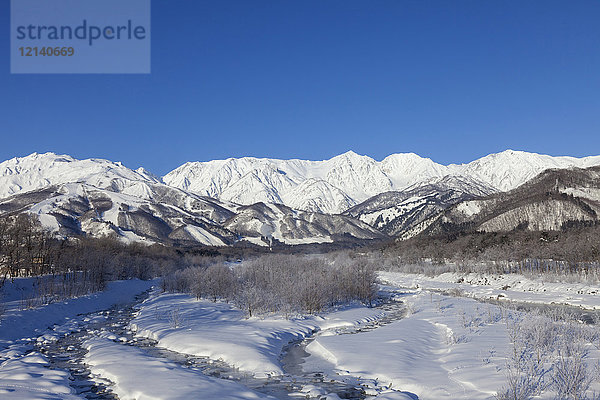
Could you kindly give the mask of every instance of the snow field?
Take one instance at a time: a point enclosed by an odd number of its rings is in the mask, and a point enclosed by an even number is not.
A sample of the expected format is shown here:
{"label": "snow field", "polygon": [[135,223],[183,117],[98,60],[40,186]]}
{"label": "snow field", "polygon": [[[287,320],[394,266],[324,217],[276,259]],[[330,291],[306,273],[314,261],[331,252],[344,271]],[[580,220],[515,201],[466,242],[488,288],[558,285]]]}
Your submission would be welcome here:
{"label": "snow field", "polygon": [[197,300],[191,296],[182,294],[161,294],[147,299],[143,304],[139,314],[131,323],[131,329],[135,331],[137,336],[156,340],[158,346],[180,353],[207,357],[225,362],[231,366],[260,378],[284,374],[279,361],[283,347],[293,341],[302,339],[312,334],[314,330],[348,326],[367,322],[377,317],[380,311],[363,307],[356,307],[332,313],[324,317],[311,317],[287,320],[281,317],[259,318],[245,318],[243,312],[227,303]]}
{"label": "snow field", "polygon": [[[351,335],[319,335],[306,348],[311,355],[304,366],[304,370],[325,371],[326,375],[348,375],[371,379],[379,386],[384,385],[399,390],[410,392],[422,399],[494,399],[497,392],[510,387],[507,381],[508,373],[522,373],[530,379],[532,390],[539,399],[567,398],[557,392],[560,386],[561,368],[565,370],[567,375],[577,370],[577,357],[583,357],[581,380],[577,385],[589,395],[594,391],[598,394],[600,387],[597,365],[600,359],[600,342],[596,328],[565,320],[559,316],[555,320],[535,313],[524,313],[489,304],[484,304],[472,299],[447,296],[418,289],[403,298],[409,312],[406,318],[374,330]],[[535,357],[542,357],[536,365]]]}
{"label": "snow field", "polygon": [[[8,312],[0,319],[0,349],[4,348],[23,338],[39,336],[50,327],[56,324],[63,324],[67,319],[72,318],[79,314],[89,313],[109,308],[115,305],[133,301],[135,296],[147,290],[159,281],[126,280],[128,281],[119,281],[109,282],[105,291],[84,296],[27,310],[19,310],[19,300],[15,300],[18,290],[6,288],[8,302],[3,304]],[[25,282],[20,283],[25,288],[32,287]]]}
{"label": "snow field", "polygon": [[51,370],[47,368],[48,364],[47,358],[38,353],[34,353],[26,355],[13,354],[14,358],[9,359],[0,364],[0,397],[4,400],[54,400],[59,399],[68,400],[79,399],[79,397],[73,395],[69,384],[69,373],[64,371]]}
{"label": "snow field", "polygon": [[13,283],[7,282],[3,290],[6,303],[2,303],[8,311],[0,321],[0,398],[10,400],[38,400],[61,399],[68,400],[80,398],[74,395],[69,383],[70,374],[66,371],[50,370],[47,358],[35,350],[34,343],[45,343],[55,341],[61,336],[77,329],[87,323],[103,316],[83,317],[78,315],[107,309],[118,304],[132,302],[137,295],[151,288],[157,282],[133,280],[110,282],[105,291],[28,310],[19,310],[18,300],[20,293],[32,289],[31,279],[18,279]]}
{"label": "snow field", "polygon": [[[132,321],[131,326],[138,336],[151,338],[158,341],[158,346],[177,352],[223,360],[228,364],[259,377],[282,375],[279,357],[283,347],[289,342],[307,337],[317,330],[316,338],[306,349],[311,355],[303,366],[304,371],[324,371],[328,376],[349,375],[373,382],[372,394],[384,399],[408,399],[413,393],[420,399],[490,399],[505,383],[504,367],[510,346],[507,327],[499,307],[483,305],[473,300],[456,298],[418,291],[398,292],[397,296],[407,303],[409,314],[407,318],[376,329],[355,334],[338,334],[346,328],[361,325],[381,317],[381,310],[358,307],[303,319],[256,318],[244,319],[243,313],[228,304],[197,300],[187,295],[177,294],[159,294],[145,301],[138,316]],[[307,394],[319,388],[303,387]]]}
{"label": "snow field", "polygon": [[352,375],[370,379],[394,389],[413,393],[420,399],[490,399],[504,383],[504,377],[501,372],[509,345],[505,324],[499,323],[487,323],[488,312],[477,308],[479,304],[474,301],[427,294],[417,291],[405,298],[410,312],[406,318],[374,330],[351,335],[319,336],[306,349],[312,355],[307,359],[306,368],[312,370],[326,370],[329,374]]}
{"label": "snow field", "polygon": [[600,309],[600,286],[580,283],[556,282],[544,281],[542,277],[533,279],[517,274],[486,274],[470,273],[466,274],[456,273],[446,273],[433,277],[420,274],[414,274],[395,272],[380,272],[379,277],[383,282],[400,287],[417,288],[442,291],[459,290],[466,296],[481,299],[495,299],[515,301],[529,303],[554,304],[562,304],[580,307],[586,309]]}
{"label": "snow field", "polygon": [[111,388],[122,400],[150,400],[159,399],[180,400],[194,399],[216,400],[269,399],[270,397],[254,392],[240,384],[227,380],[208,377],[199,370],[185,367],[147,355],[140,349],[118,343],[105,336],[97,337],[88,340],[83,344],[88,350],[86,361],[93,373],[109,380],[114,384]]}
{"label": "snow field", "polygon": [[[447,296],[422,289],[447,290],[476,297],[494,296],[498,290],[510,299],[543,303],[552,298],[566,301],[577,296],[590,296],[583,303],[593,307],[594,289],[573,284],[540,282],[517,276],[488,276],[445,274],[435,279],[417,275],[381,273],[381,277],[394,285],[381,287],[407,308],[405,318],[383,325],[384,311],[355,305],[317,316],[288,319],[276,316],[246,318],[243,312],[227,303],[198,300],[189,295],[161,293],[156,289],[145,302],[129,327],[137,336],[156,340],[158,346],[180,353],[220,360],[258,378],[283,375],[280,355],[287,344],[314,335],[305,350],[310,354],[300,365],[305,373],[323,372],[325,376],[345,381],[355,381],[367,386],[366,392],[378,399],[493,399],[497,392],[508,386],[507,377],[516,353],[533,342],[542,343],[545,347],[524,349],[532,354],[543,349],[543,359],[539,366],[543,372],[544,384],[539,388],[536,399],[557,399],[558,385],[553,382],[560,368],[560,358],[572,359],[564,351],[584,355],[590,386],[588,392],[600,390],[600,380],[593,375],[594,366],[600,359],[600,337],[593,328],[529,313],[522,313],[468,298]],[[105,292],[43,307],[46,311],[8,309],[7,318],[14,318],[11,325],[0,324],[0,339],[4,349],[0,353],[0,399],[74,399],[67,372],[49,370],[47,358],[35,351],[34,343],[47,343],[105,317],[102,313],[82,317],[76,314],[106,309],[114,304],[132,302],[136,294],[148,289],[153,282],[126,281],[112,283]],[[86,341],[86,361],[97,378],[115,383],[111,389],[123,399],[253,399],[266,397],[236,382],[206,376],[197,368],[189,368],[149,354],[134,346],[127,345],[114,333],[103,331]],[[332,399],[337,397],[316,386],[301,383],[300,393]],[[15,301],[18,291],[6,292],[8,303]],[[35,320],[48,313],[44,328]],[[420,287],[407,291],[403,286]],[[508,283],[512,288],[502,290]]]}

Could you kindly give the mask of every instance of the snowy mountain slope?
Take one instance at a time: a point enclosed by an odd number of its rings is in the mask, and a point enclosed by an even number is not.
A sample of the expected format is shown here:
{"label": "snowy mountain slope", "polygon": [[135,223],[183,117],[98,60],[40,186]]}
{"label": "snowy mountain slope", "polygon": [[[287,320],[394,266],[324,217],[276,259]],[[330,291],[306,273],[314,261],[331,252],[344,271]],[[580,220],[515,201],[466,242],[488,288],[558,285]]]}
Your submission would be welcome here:
{"label": "snowy mountain slope", "polygon": [[360,204],[349,209],[345,214],[352,216],[391,236],[405,236],[409,231],[412,236],[426,226],[425,221],[453,204],[466,200],[488,195],[496,191],[492,188],[472,179],[459,176],[449,175],[442,178],[437,178],[418,183],[402,191],[388,192],[375,196]]}
{"label": "snowy mountain slope", "polygon": [[472,231],[501,232],[523,229],[535,231],[546,231],[559,230],[572,226],[579,226],[600,223],[600,166],[583,169],[577,168],[547,170],[519,187],[508,192],[497,193],[480,199],[473,199],[461,202],[432,217],[426,232],[432,234]]}
{"label": "snowy mountain slope", "polygon": [[179,190],[169,188],[157,195],[161,200],[155,201],[102,189],[83,183],[69,183],[50,186],[44,189],[36,190],[15,195],[0,201],[0,216],[27,212],[37,215],[44,226],[63,236],[88,235],[95,237],[113,235],[127,241],[158,242],[196,242],[201,244],[218,246],[235,243],[237,235],[223,228],[211,218],[222,221],[231,217],[234,213],[211,200],[193,197],[182,196]]}
{"label": "snowy mountain slope", "polygon": [[281,203],[285,204],[295,209],[316,212],[322,212],[332,214],[355,205],[354,200],[347,195],[344,191],[322,180],[313,178],[309,178],[283,194]]}
{"label": "snowy mountain slope", "polygon": [[224,224],[227,229],[249,239],[254,243],[259,243],[259,241],[270,242],[274,239],[287,244],[322,243],[328,243],[342,240],[347,241],[375,239],[385,239],[386,236],[368,225],[348,216],[325,214],[293,210],[289,207],[279,204],[257,203],[249,206],[240,207],[237,214]]}
{"label": "snowy mountain slope", "polygon": [[107,160],[95,159],[78,160],[66,155],[59,155],[52,153],[39,154],[35,152],[29,156],[11,159],[0,163],[0,199],[17,193],[44,188],[51,185],[66,183],[84,182],[92,186],[117,192],[121,192],[143,197],[148,194],[147,185],[160,183],[160,179],[153,176],[142,169],[134,171],[118,163],[112,162]]}
{"label": "snowy mountain slope", "polygon": [[489,195],[498,191],[497,189],[490,185],[471,177],[458,175],[447,175],[441,178],[433,178],[419,182],[403,190],[408,193],[419,192],[429,192],[433,193],[437,191],[441,191],[452,190],[470,194],[474,196],[480,197]]}
{"label": "snowy mountain slope", "polygon": [[[275,206],[255,207],[258,212],[249,216],[248,207],[195,194],[165,184],[158,178],[142,168],[133,171],[118,163],[98,159],[78,160],[71,157],[47,153],[12,159],[0,164],[0,188],[3,198],[0,202],[0,217],[25,212],[37,215],[44,226],[63,236],[85,235],[96,236],[114,235],[128,241],[213,245],[218,246],[235,244],[249,234],[249,240],[262,244],[260,236],[273,236],[281,242],[290,244],[334,241],[338,237],[348,240],[345,234],[352,235],[352,239],[378,239],[386,236],[363,224],[348,217],[301,212],[285,207],[280,210]],[[234,200],[240,192],[250,192],[268,203],[282,202],[272,187],[291,188],[297,191],[326,193],[337,202],[343,204],[350,202],[339,190],[320,180],[297,185],[282,171],[268,165],[262,169],[254,168],[224,190]],[[257,231],[238,222],[252,220],[261,222]],[[321,204],[317,207],[330,208],[336,205]]]}
{"label": "snowy mountain slope", "polygon": [[229,201],[244,204],[244,200],[249,196],[256,202],[283,203],[279,193],[290,189],[294,187],[295,183],[282,172],[269,165],[262,169],[254,169],[240,177],[235,183],[225,188],[219,197]]}
{"label": "snowy mountain slope", "polygon": [[65,237],[84,235],[96,237],[113,235],[127,241],[137,241],[151,243],[200,244],[214,246],[230,245],[245,239],[255,244],[266,245],[261,237],[277,239],[281,243],[293,245],[298,244],[332,242],[340,240],[349,241],[368,239],[383,239],[387,237],[367,225],[350,217],[297,211],[285,206],[260,203],[250,206],[225,207],[216,200],[193,195],[183,195],[179,189],[163,188],[164,193],[155,195],[160,201],[149,200],[94,187],[83,183],[71,183],[51,186],[47,188],[18,194],[0,201],[0,216],[27,212],[38,216],[44,226]]}
{"label": "snowy mountain slope", "polygon": [[[252,204],[260,201],[277,202],[310,211],[330,213],[341,213],[351,206],[383,192],[405,187],[431,174],[439,176],[449,173],[447,168],[415,155],[406,156],[402,155],[388,157],[384,162],[378,162],[367,156],[361,156],[351,151],[324,161],[287,160],[246,158],[187,163],[163,177],[164,182],[172,186],[221,199],[246,204]],[[279,179],[272,179],[277,173]]]}
{"label": "snowy mountain slope", "polygon": [[450,169],[443,165],[434,162],[430,159],[421,157],[413,153],[406,153],[402,154],[393,154],[387,157],[380,163],[383,171],[389,178],[392,181],[394,190],[401,190],[420,182],[426,181],[435,178],[443,177],[451,173]]}
{"label": "snowy mountain slope", "polygon": [[555,168],[583,168],[600,164],[600,156],[580,158],[568,157],[555,157],[518,151],[507,150],[501,153],[492,154],[467,164],[442,165],[412,153],[390,155],[380,162],[369,157],[350,152],[322,161],[289,160],[245,158],[186,163],[163,177],[164,183],[199,194],[248,205],[259,201],[281,203],[300,209],[329,213],[342,213],[354,205],[380,194],[391,191],[402,191],[414,185],[451,175],[463,177],[498,191],[512,190],[545,170]]}
{"label": "snowy mountain slope", "polygon": [[383,190],[393,190],[393,184],[389,177],[383,170],[380,163],[367,156],[362,156],[350,151],[324,162],[326,174],[325,173],[324,180],[333,186],[337,187],[346,193],[357,202],[365,200],[370,197],[379,193]]}
{"label": "snowy mountain slope", "polygon": [[563,156],[557,157],[520,151],[507,150],[500,153],[493,154],[483,157],[468,164],[454,165],[449,166],[450,170],[459,174],[477,179],[500,191],[507,191],[515,188],[530,180],[542,172],[549,169],[586,168],[592,166],[600,165],[600,156],[595,156],[580,158]]}

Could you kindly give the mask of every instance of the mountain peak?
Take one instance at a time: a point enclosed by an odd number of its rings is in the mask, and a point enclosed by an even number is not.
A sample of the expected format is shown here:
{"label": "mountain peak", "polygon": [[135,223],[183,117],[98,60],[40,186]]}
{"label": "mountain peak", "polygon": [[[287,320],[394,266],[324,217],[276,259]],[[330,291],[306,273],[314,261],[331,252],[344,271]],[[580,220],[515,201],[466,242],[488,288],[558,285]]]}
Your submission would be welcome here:
{"label": "mountain peak", "polygon": [[382,163],[405,162],[422,162],[420,161],[434,163],[430,158],[426,158],[412,152],[408,152],[406,153],[397,153],[391,154],[386,157],[382,160]]}
{"label": "mountain peak", "polygon": [[85,183],[100,188],[109,188],[114,191],[121,191],[134,186],[142,182],[147,183],[156,183],[160,181],[147,175],[136,172],[118,163],[102,159],[91,159],[79,160],[67,155],[60,155],[50,152],[45,153],[33,153],[25,157],[15,158],[0,163],[0,199],[17,193],[35,190],[58,184],[73,183]]}
{"label": "mountain peak", "polygon": [[372,160],[369,156],[363,155],[361,155],[357,153],[352,150],[350,150],[338,155],[333,157],[329,160],[345,160],[347,159],[352,160],[365,159]]}
{"label": "mountain peak", "polygon": [[68,155],[53,153],[55,152],[48,152],[42,153],[34,152],[30,154],[22,157],[16,157],[12,159],[19,163],[26,162],[30,162],[34,160],[53,160],[67,162],[75,161],[77,160]]}
{"label": "mountain peak", "polygon": [[543,156],[537,153],[518,150],[516,150],[508,149],[501,152],[493,154],[490,155],[492,156],[496,156],[515,157],[538,157]]}
{"label": "mountain peak", "polygon": [[134,171],[136,172],[145,178],[151,180],[158,182],[162,182],[162,179],[158,176],[149,171],[143,167],[140,167]]}

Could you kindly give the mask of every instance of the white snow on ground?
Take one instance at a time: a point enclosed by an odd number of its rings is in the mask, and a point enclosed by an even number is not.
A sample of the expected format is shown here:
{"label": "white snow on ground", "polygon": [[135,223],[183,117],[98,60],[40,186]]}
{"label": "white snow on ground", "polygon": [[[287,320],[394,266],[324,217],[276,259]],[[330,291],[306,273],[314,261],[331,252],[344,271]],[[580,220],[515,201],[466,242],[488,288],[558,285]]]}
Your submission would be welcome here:
{"label": "white snow on ground", "polygon": [[210,400],[257,399],[261,398],[270,399],[271,397],[256,393],[236,382],[206,376],[199,370],[180,366],[148,355],[136,347],[123,345],[102,337],[96,337],[85,342],[85,346],[89,351],[86,356],[86,362],[90,365],[92,372],[114,383],[111,389],[123,400],[167,399],[172,400],[202,399]]}
{"label": "white snow on ground", "polygon": [[310,244],[315,243],[333,243],[333,238],[332,240],[330,236],[325,236],[321,237],[311,237],[298,239],[286,238],[283,237],[279,238],[275,238],[287,244],[292,245]]}
{"label": "white snow on ground", "polygon": [[[408,313],[405,318],[367,331],[351,334],[344,328],[356,327],[381,318],[384,311],[356,305],[317,316],[290,319],[274,316],[246,318],[242,311],[227,303],[199,300],[184,294],[162,294],[156,291],[146,300],[130,326],[138,336],[158,340],[158,346],[181,353],[221,360],[259,378],[283,374],[280,358],[283,347],[291,341],[316,334],[306,348],[310,355],[301,366],[305,372],[322,371],[329,377],[357,377],[368,386],[367,392],[379,399],[413,399],[411,392],[421,400],[436,399],[490,400],[506,383],[506,361],[512,350],[509,332],[510,322],[522,318],[520,313],[467,298],[446,296],[428,290],[462,289],[466,296],[497,298],[500,292],[508,299],[538,303],[560,302],[594,307],[598,289],[587,285],[542,282],[516,275],[496,276],[445,274],[435,278],[418,275],[382,272],[380,278],[394,285],[384,288],[406,304]],[[44,307],[45,312],[9,310],[10,324],[0,323],[0,339],[6,348],[0,354],[0,399],[73,399],[66,372],[48,370],[45,356],[31,351],[31,340],[52,341],[78,326],[82,319],[74,314],[105,309],[116,303],[132,301],[134,295],[148,288],[153,282],[128,281],[111,283],[106,292]],[[222,380],[203,375],[199,369],[189,368],[149,355],[138,348],[121,343],[108,331],[85,341],[89,352],[86,359],[96,377],[113,381],[112,389],[123,399],[248,399],[267,398],[233,381]],[[325,396],[321,387],[303,384],[302,393]],[[589,363],[596,363],[600,358],[598,348],[590,347]],[[16,301],[18,290],[6,292],[7,303]],[[551,399],[556,394],[546,390],[538,399]],[[60,328],[49,332],[46,327],[59,322]],[[51,315],[48,320],[32,322],[45,314]],[[591,389],[598,391],[600,382],[596,381]]]}
{"label": "white snow on ground", "polygon": [[258,377],[283,374],[279,361],[282,348],[291,341],[301,339],[311,334],[314,330],[353,325],[376,318],[380,311],[363,307],[358,307],[332,313],[324,317],[316,317],[288,320],[282,317],[260,318],[245,318],[243,312],[229,304],[197,300],[191,296],[180,294],[162,294],[145,301],[138,316],[132,322],[131,326],[138,336],[150,338],[156,340],[159,346],[176,352],[222,360],[242,371],[249,372]]}
{"label": "white snow on ground", "polygon": [[[454,399],[493,400],[496,392],[506,385],[506,361],[511,351],[507,321],[520,314],[504,310],[497,306],[483,304],[471,299],[450,297],[418,290],[403,298],[411,312],[406,318],[371,331],[348,335],[320,335],[306,347],[311,354],[303,368],[313,371],[324,371],[328,375],[349,375],[367,378],[396,389],[416,394],[420,400]],[[590,352],[591,363],[596,363],[600,355],[597,349]],[[555,393],[545,392],[539,399],[552,399]]]}
{"label": "white snow on ground", "polygon": [[155,242],[144,237],[138,235],[135,233],[136,232],[119,229],[119,232],[121,236],[119,236],[119,240],[124,243],[128,244],[133,243],[143,244],[149,246],[155,243]]}
{"label": "white snow on ground", "polygon": [[15,358],[8,359],[0,365],[0,398],[4,400],[17,400],[21,399],[26,400],[54,400],[61,399],[65,400],[78,399],[80,398],[72,394],[68,383],[69,373],[62,371],[51,370],[47,368],[48,364],[47,359],[40,354],[29,354],[24,356]]}
{"label": "white snow on ground", "polygon": [[110,308],[113,305],[131,302],[136,295],[147,290],[158,282],[154,281],[127,280],[129,281],[117,281],[108,283],[106,291],[39,307],[34,309],[22,311],[18,309],[18,299],[4,304],[9,311],[0,320],[0,350],[18,339],[41,335],[47,328],[53,325],[64,323],[66,319],[73,317],[77,315]]}
{"label": "white snow on ground", "polygon": [[465,313],[469,319],[474,315],[483,319],[484,309],[477,310],[478,303],[472,300],[425,294],[418,291],[406,297],[414,313],[404,319],[371,331],[348,335],[336,335],[318,336],[306,349],[311,354],[305,368],[313,370],[325,370],[332,374],[350,375],[377,380],[380,384],[387,384],[396,389],[413,393],[423,400],[432,399],[490,399],[504,383],[505,375],[497,372],[504,366],[505,360],[496,356],[485,363],[482,359],[492,351],[496,355],[506,355],[509,343],[505,325],[481,323],[472,328],[463,326],[460,316]]}
{"label": "white snow on ground", "polygon": [[379,276],[381,280],[389,284],[401,287],[447,291],[451,289],[459,289],[467,296],[479,299],[497,299],[531,303],[558,304],[565,304],[590,309],[600,309],[600,286],[580,283],[554,282],[545,281],[541,278],[533,279],[517,274],[477,274],[445,273],[435,277],[431,277],[424,275],[393,272],[380,272]]}
{"label": "white snow on ground", "polygon": [[214,235],[207,231],[199,227],[191,225],[189,225],[184,228],[186,232],[187,232],[196,240],[201,243],[202,243],[214,246],[225,246],[225,243],[220,239]]}
{"label": "white snow on ground", "polygon": [[[306,349],[311,355],[303,366],[304,371],[323,371],[329,376],[346,375],[374,381],[373,388],[392,387],[377,397],[384,399],[410,399],[409,395],[392,390],[414,393],[421,399],[492,399],[497,390],[505,385],[506,377],[504,371],[510,344],[506,321],[501,320],[504,312],[497,306],[483,304],[471,299],[457,298],[415,290],[411,291],[398,291],[411,313],[407,318],[376,329],[355,334],[338,334],[341,328],[355,326],[381,316],[379,310],[359,307],[303,319],[253,318],[245,319],[242,312],[227,304],[198,300],[183,294],[163,294],[152,297],[145,302],[138,317],[131,324],[138,336],[154,338],[158,345],[177,352],[220,359],[233,366],[261,377],[283,374],[278,360],[283,346],[290,341],[310,335],[315,328],[320,330]],[[307,393],[319,388],[305,387]]]}
{"label": "white snow on ground", "polygon": [[[135,296],[151,288],[157,282],[133,280],[110,282],[105,291],[28,310],[19,310],[18,306],[20,294],[32,290],[33,279],[16,279],[15,282],[7,282],[3,290],[5,303],[1,305],[7,309],[6,315],[0,319],[0,399],[15,400],[36,400],[61,399],[68,400],[79,398],[73,395],[69,383],[69,373],[62,371],[48,370],[49,363],[46,357],[33,350],[32,341],[56,341],[59,335],[64,334],[76,328],[79,320],[78,314],[89,313],[109,308],[115,305],[133,301]],[[60,325],[56,330],[49,330],[54,325]]]}
{"label": "white snow on ground", "polygon": [[565,188],[561,190],[561,192],[578,197],[584,198],[589,200],[596,201],[600,200],[600,189],[595,188],[591,188]]}
{"label": "white snow on ground", "polygon": [[465,201],[460,203],[456,206],[457,210],[458,210],[464,214],[469,217],[474,215],[480,212],[481,210],[481,206],[479,202],[475,200],[473,201]]}

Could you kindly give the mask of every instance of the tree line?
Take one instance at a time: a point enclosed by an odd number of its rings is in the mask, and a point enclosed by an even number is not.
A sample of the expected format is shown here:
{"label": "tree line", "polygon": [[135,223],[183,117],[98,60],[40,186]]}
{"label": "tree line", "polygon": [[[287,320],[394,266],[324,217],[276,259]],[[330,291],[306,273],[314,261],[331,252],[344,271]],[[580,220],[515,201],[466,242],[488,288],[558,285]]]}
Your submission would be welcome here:
{"label": "tree line", "polygon": [[60,238],[43,228],[37,217],[27,214],[0,218],[0,288],[9,280],[26,277],[35,277],[36,292],[28,294],[29,298],[22,300],[32,307],[34,302],[46,303],[70,297],[74,297],[104,289],[107,281],[134,278],[147,279],[156,277],[183,267],[191,255],[160,245],[147,246],[138,244],[125,244],[114,238]]}
{"label": "tree line", "polygon": [[472,272],[577,275],[588,277],[600,282],[600,226],[591,224],[572,226],[561,231],[541,232],[518,230],[507,232],[473,232],[431,236],[422,235],[408,240],[395,242],[380,249],[384,259],[389,263],[410,268],[425,264],[436,267],[443,273],[457,268],[457,272]]}

